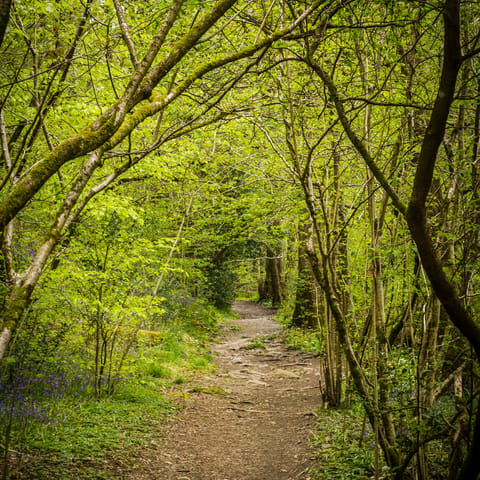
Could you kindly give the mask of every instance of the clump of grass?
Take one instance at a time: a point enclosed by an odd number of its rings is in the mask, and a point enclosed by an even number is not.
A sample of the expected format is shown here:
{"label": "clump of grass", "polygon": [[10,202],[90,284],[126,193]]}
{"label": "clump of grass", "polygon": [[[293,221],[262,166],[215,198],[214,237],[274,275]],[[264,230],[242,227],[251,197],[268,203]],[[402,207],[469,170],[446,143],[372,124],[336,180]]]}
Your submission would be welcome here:
{"label": "clump of grass", "polygon": [[172,375],[172,370],[160,364],[156,363],[152,363],[148,365],[146,370],[147,374],[155,378],[170,378]]}
{"label": "clump of grass", "polygon": [[267,348],[265,344],[266,338],[265,336],[260,336],[252,339],[249,344],[242,348],[249,350],[256,349],[263,349],[263,350]]}
{"label": "clump of grass", "polygon": [[189,380],[185,377],[181,376],[177,377],[176,377],[173,382],[176,385],[180,385],[185,383]]}
{"label": "clump of grass", "polygon": [[321,350],[321,345],[319,336],[317,331],[292,327],[289,327],[284,329],[281,336],[281,341],[286,345],[288,349],[301,351],[313,354],[318,354]]}
{"label": "clump of grass", "polygon": [[228,395],[226,391],[220,387],[216,385],[205,387],[199,386],[195,386],[190,389],[191,394],[192,393],[204,393],[214,395],[219,395],[223,396]]}

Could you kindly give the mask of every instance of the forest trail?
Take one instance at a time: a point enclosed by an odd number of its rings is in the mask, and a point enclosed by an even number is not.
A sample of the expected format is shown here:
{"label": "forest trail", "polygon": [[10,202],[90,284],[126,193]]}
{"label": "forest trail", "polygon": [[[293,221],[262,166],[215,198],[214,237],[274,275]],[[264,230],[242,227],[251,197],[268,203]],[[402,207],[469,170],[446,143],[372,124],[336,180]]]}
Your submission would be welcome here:
{"label": "forest trail", "polygon": [[[317,360],[306,354],[288,350],[276,338],[281,326],[273,320],[273,311],[251,302],[237,301],[233,309],[241,316],[223,329],[223,339],[212,347],[218,368],[215,374],[205,375],[197,380],[198,388],[190,389],[185,408],[168,427],[165,437],[156,442],[158,448],[135,460],[135,469],[123,478],[145,480],[309,480],[308,468],[312,462],[309,456],[308,440],[315,420],[314,411],[320,403]],[[261,348],[250,348],[255,344]]]}

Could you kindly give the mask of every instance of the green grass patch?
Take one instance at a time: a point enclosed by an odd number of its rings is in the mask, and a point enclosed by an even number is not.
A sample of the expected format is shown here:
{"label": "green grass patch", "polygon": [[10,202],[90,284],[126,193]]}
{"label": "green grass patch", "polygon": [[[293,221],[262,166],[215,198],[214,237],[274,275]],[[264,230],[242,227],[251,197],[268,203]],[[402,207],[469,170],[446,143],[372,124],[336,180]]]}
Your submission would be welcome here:
{"label": "green grass patch", "polygon": [[258,349],[263,349],[263,350],[267,348],[265,344],[266,338],[264,335],[253,338],[246,346],[242,347],[247,350]]}
{"label": "green grass patch", "polygon": [[200,386],[196,386],[192,387],[189,391],[191,393],[204,393],[213,395],[217,395],[224,396],[228,394],[225,390],[218,386],[215,385],[213,386],[204,387]]}
{"label": "green grass patch", "polygon": [[311,480],[369,480],[374,472],[374,461],[373,438],[368,428],[364,428],[362,415],[353,410],[331,410],[319,410],[317,418],[315,432],[311,439],[311,445],[315,453],[317,466],[311,472]]}
{"label": "green grass patch", "polygon": [[313,354],[318,354],[321,350],[321,346],[318,332],[314,330],[297,328],[295,327],[289,327],[284,329],[280,337],[281,341],[286,345],[288,349],[301,351]]}
{"label": "green grass patch", "polygon": [[188,378],[181,376],[177,376],[173,381],[174,384],[176,385],[180,385],[186,383],[188,380]]}
{"label": "green grass patch", "polygon": [[64,418],[56,426],[40,425],[32,429],[22,457],[11,468],[14,478],[23,479],[35,479],[56,478],[64,480],[108,479],[112,477],[108,466],[114,458],[128,458],[136,448],[148,446],[151,440],[162,435],[162,426],[168,416],[173,415],[178,407],[147,386],[137,383],[123,386],[111,397],[99,400],[86,400],[76,403],[65,402],[58,406],[63,412]]}
{"label": "green grass patch", "polygon": [[147,374],[155,378],[170,378],[172,375],[172,370],[166,367],[161,364],[156,363],[152,363],[147,366],[146,371]]}

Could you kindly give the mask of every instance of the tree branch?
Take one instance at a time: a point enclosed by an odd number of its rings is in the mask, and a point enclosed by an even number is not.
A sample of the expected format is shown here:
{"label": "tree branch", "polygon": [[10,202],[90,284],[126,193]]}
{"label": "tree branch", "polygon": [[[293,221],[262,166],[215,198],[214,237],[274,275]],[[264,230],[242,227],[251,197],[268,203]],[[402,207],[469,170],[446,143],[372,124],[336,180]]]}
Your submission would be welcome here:
{"label": "tree branch", "polygon": [[126,22],[125,17],[123,13],[123,8],[119,0],[113,0],[120,28],[122,33],[122,37],[126,45],[129,52],[130,58],[134,67],[137,68],[139,63],[138,60],[134,43],[133,42],[129,33],[128,26]]}
{"label": "tree branch", "polygon": [[406,207],[393,187],[375,162],[370,153],[362,141],[354,131],[344,109],[343,102],[332,79],[322,67],[310,57],[306,57],[305,61],[320,77],[327,88],[334,103],[341,123],[347,135],[354,146],[366,163],[377,180],[387,193],[395,207],[404,215],[406,214]]}
{"label": "tree branch", "polygon": [[436,99],[422,145],[415,175],[414,184],[406,214],[407,222],[413,238],[416,244],[425,270],[435,292],[448,314],[450,319],[471,344],[480,360],[480,328],[464,307],[452,283],[448,278],[437,254],[427,224],[426,201],[431,185],[439,147],[443,140],[451,105],[454,99],[457,78],[461,64],[459,5],[456,0],[446,0],[444,14],[445,34],[442,71]]}

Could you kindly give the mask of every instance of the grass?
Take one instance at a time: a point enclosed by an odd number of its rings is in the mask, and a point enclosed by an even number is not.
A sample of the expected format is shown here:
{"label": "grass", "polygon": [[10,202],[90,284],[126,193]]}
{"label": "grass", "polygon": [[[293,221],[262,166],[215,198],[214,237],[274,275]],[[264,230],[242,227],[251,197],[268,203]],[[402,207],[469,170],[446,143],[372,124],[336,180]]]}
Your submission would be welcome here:
{"label": "grass", "polygon": [[278,310],[276,317],[277,321],[283,325],[283,329],[279,338],[286,346],[289,350],[296,350],[316,355],[320,353],[323,349],[320,334],[317,329],[303,328],[297,327],[292,325],[291,318],[292,313],[288,306]]}
{"label": "grass", "polygon": [[267,348],[265,344],[266,338],[266,337],[262,335],[252,339],[247,345],[243,347],[244,349],[248,350],[257,349],[261,349],[263,350]]}
{"label": "grass", "polygon": [[224,396],[228,394],[225,390],[218,386],[213,386],[205,387],[199,386],[195,386],[188,390],[192,393],[207,393],[205,394]]}
{"label": "grass", "polygon": [[288,349],[301,351],[312,354],[318,354],[321,349],[320,339],[317,331],[292,327],[285,327],[280,337],[281,341],[286,345]]}
{"label": "grass", "polygon": [[123,385],[113,397],[97,400],[86,400],[75,403],[66,402],[58,407],[63,411],[64,419],[57,426],[40,425],[32,429],[31,433],[22,456],[14,463],[13,472],[16,479],[40,479],[51,478],[67,480],[106,479],[113,478],[110,465],[117,463],[127,463],[135,449],[148,446],[152,439],[158,438],[162,433],[162,427],[167,417],[172,415],[178,410],[178,406],[168,401],[152,388],[138,384]]}
{"label": "grass", "polygon": [[373,437],[367,428],[364,432],[362,414],[354,409],[318,410],[315,431],[311,439],[311,446],[315,453],[317,466],[310,471],[312,480],[369,480],[374,472],[374,451],[372,445]]}
{"label": "grass", "polygon": [[163,390],[167,390],[174,384],[179,384],[187,382],[191,376],[200,373],[210,372],[214,370],[212,355],[208,351],[208,344],[190,335],[172,331],[165,335],[166,339],[164,343],[159,345],[145,346],[137,356],[134,363],[133,371],[145,381],[160,385]]}
{"label": "grass", "polygon": [[[161,437],[166,420],[177,412],[188,393],[176,392],[172,387],[193,382],[198,374],[214,370],[212,355],[208,351],[208,346],[217,331],[216,324],[223,320],[222,315],[209,313],[207,318],[197,317],[190,321],[173,323],[162,329],[161,335],[152,342],[150,338],[140,339],[125,367],[125,378],[116,388],[113,394],[96,400],[90,387],[80,394],[63,393],[54,399],[45,399],[45,405],[52,414],[48,421],[41,422],[29,419],[18,421],[11,433],[8,455],[9,478],[17,480],[55,479],[64,480],[82,480],[123,478],[135,460],[136,453],[150,446]],[[2,479],[2,466],[1,447],[7,431],[8,418],[2,417],[0,421],[0,476]]]}

